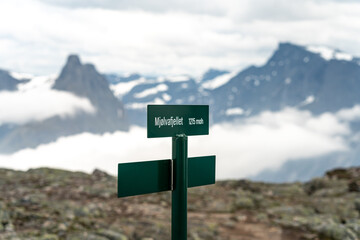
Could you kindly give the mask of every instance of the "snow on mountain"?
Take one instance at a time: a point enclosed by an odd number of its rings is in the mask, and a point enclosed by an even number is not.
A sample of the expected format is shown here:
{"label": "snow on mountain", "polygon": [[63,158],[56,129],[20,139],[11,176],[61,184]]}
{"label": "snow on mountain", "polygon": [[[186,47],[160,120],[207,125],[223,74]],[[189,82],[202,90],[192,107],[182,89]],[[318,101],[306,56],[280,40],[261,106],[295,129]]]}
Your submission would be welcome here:
{"label": "snow on mountain", "polygon": [[[360,156],[360,137],[357,141],[356,134],[360,135],[360,112],[356,106],[360,106],[360,70],[359,59],[340,51],[325,47],[301,46],[289,43],[281,43],[263,66],[251,66],[239,72],[229,72],[221,70],[210,69],[198,80],[184,78],[183,82],[170,80],[165,77],[157,77],[151,81],[141,82],[121,97],[128,111],[130,120],[141,126],[146,126],[146,104],[209,104],[211,125],[219,126],[225,124],[246,123],[250,119],[262,116],[264,121],[268,123],[267,116],[278,112],[286,112],[286,117],[301,125],[303,120],[294,118],[286,109],[290,108],[300,110],[305,117],[310,114],[319,119],[320,124],[308,121],[309,133],[326,133],[337,128],[338,123],[342,124],[339,131],[346,133],[346,137],[341,136],[344,145],[349,144],[347,150],[340,153],[333,152],[326,156],[312,156],[309,162],[305,157],[292,163],[284,160],[283,164],[276,169],[272,168],[258,174],[253,178],[280,181],[295,180],[299,179],[305,180],[317,174],[321,174],[330,166],[334,167],[342,164],[359,163],[354,156]],[[290,137],[284,131],[284,139],[291,142],[301,138],[300,134]],[[270,125],[278,130],[284,128],[276,117]],[[290,128],[295,131],[299,127],[295,125]],[[329,165],[325,164],[325,158],[329,158]],[[345,143],[347,138],[352,139],[351,143]],[[298,169],[305,174],[294,173]],[[264,148],[260,144],[258,148]],[[307,171],[310,167],[313,171]],[[310,150],[304,148],[305,152]],[[289,145],[284,143],[284,147]]]}
{"label": "snow on mountain", "polygon": [[[222,70],[210,69],[205,73],[199,81],[184,75],[169,77],[162,76],[145,79],[139,75],[133,74],[136,78],[131,81],[125,80],[112,85],[111,87],[115,94],[122,99],[126,106],[142,106],[146,103],[163,102],[169,104],[210,104],[213,123],[233,120],[237,118],[245,118],[246,114],[232,113],[226,109],[242,109],[243,113],[247,113],[251,116],[266,110],[278,111],[286,107],[299,107],[317,114],[329,111],[333,112],[345,107],[351,107],[360,102],[360,85],[358,81],[360,70],[357,59],[348,54],[330,48],[315,46],[306,47],[282,42],[264,66],[252,66],[239,72],[230,72]],[[130,114],[135,116],[136,112]]]}
{"label": "snow on mountain", "polygon": [[212,90],[217,88],[223,85],[224,85],[232,79],[238,72],[232,72],[230,73],[225,73],[207,81],[204,82],[200,85],[205,89],[207,89]]}
{"label": "snow on mountain", "polygon": [[145,126],[146,122],[146,106],[149,104],[198,104],[200,99],[204,96],[204,93],[199,90],[199,86],[195,79],[185,75],[169,76],[138,76],[138,78],[131,81],[114,81],[114,79],[124,79],[123,75],[118,77],[112,75],[110,76],[106,76],[110,84],[110,87],[114,93],[124,104],[131,122],[136,125]]}
{"label": "snow on mountain", "polygon": [[351,55],[347,53],[342,52],[338,50],[323,46],[308,46],[306,49],[311,52],[318,54],[320,54],[321,57],[328,61],[336,59],[337,60],[352,61],[354,57]]}
{"label": "snow on mountain", "polygon": [[9,72],[9,75],[14,78],[18,80],[31,79],[33,79],[35,76],[33,74],[27,73],[11,72]]}
{"label": "snow on mountain", "polygon": [[131,81],[121,82],[119,82],[115,84],[110,85],[110,89],[114,92],[115,96],[116,96],[121,99],[124,95],[128,94],[134,87],[140,84],[147,82],[146,78],[142,77],[139,78]]}
{"label": "snow on mountain", "polygon": [[217,69],[211,68],[205,72],[198,81],[199,82],[203,82],[216,78],[218,76],[229,73],[229,71]]}
{"label": "snow on mountain", "polygon": [[[209,69],[198,81],[183,75],[172,77],[159,76],[145,79],[139,75],[132,81],[125,80],[112,85],[111,88],[122,101],[133,109],[144,109],[145,104],[152,103],[181,104],[209,104],[213,122],[233,121],[234,119],[254,115],[266,110],[278,111],[287,106],[292,107],[299,107],[317,114],[328,111],[333,112],[345,107],[351,107],[360,101],[360,86],[357,82],[360,70],[359,66],[351,56],[337,50],[323,47],[305,47],[288,43],[281,43],[265,65],[256,67],[252,66],[239,72],[230,72],[223,70]],[[135,111],[130,114],[138,119],[144,118],[145,112],[139,110],[138,115]],[[227,109],[243,109],[232,112]],[[345,59],[354,61],[342,61]],[[142,121],[143,126],[146,121]]]}
{"label": "snow on mountain", "polygon": [[147,105],[152,104],[157,104],[159,105],[167,103],[162,99],[160,98],[155,98],[154,100],[150,102],[136,103],[130,103],[125,105],[128,110],[139,110],[144,111],[147,107]]}
{"label": "snow on mountain", "polygon": [[168,86],[165,84],[160,84],[152,88],[147,89],[141,92],[134,94],[134,97],[137,98],[142,98],[147,97],[151,95],[154,95],[158,93],[163,92],[168,90]]}
{"label": "snow on mountain", "polygon": [[175,76],[167,76],[163,78],[164,81],[177,82],[183,82],[188,81],[192,78],[191,77],[184,75],[179,75]]}

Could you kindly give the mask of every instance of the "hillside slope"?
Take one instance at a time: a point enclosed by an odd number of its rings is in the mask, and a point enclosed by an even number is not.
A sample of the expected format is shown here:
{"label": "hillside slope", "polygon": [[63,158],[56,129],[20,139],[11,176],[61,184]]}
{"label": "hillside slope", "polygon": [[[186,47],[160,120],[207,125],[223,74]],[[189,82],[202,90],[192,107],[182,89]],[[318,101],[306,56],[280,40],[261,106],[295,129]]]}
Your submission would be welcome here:
{"label": "hillside slope", "polygon": [[[170,192],[154,194],[118,199],[116,195],[116,178],[98,170],[90,174],[43,168],[33,169],[26,172],[4,169],[0,169],[0,239],[95,239],[100,240],[151,239],[166,240],[170,239],[170,217],[171,197]],[[330,170],[326,176],[305,183],[281,184],[272,184],[243,180],[217,182],[215,185],[189,189],[188,198],[189,239],[198,240],[226,239],[239,240],[298,240],[311,239],[342,240],[359,239],[360,235],[360,168]]]}

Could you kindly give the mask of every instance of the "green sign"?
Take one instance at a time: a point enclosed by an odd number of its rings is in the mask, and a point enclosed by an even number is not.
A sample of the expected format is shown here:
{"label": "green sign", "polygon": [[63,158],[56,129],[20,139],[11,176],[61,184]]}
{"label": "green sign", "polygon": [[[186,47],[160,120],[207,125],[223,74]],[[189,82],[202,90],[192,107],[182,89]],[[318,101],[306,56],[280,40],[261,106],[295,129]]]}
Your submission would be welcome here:
{"label": "green sign", "polygon": [[148,105],[147,110],[147,138],[168,137],[173,137],[177,134],[184,134],[188,136],[195,135],[209,135],[209,105]]}
{"label": "green sign", "polygon": [[188,187],[194,187],[213,184],[215,183],[215,178],[216,156],[203,156],[201,157],[194,157],[188,158]]}
{"label": "green sign", "polygon": [[[172,160],[168,159],[169,160],[161,160],[127,163],[122,163],[118,164],[118,197],[125,197],[172,190],[172,181],[173,169]],[[215,184],[215,156],[205,156],[201,157],[196,157],[188,158],[188,188],[212,184]]]}
{"label": "green sign", "polygon": [[171,190],[171,160],[158,160],[156,161],[137,162],[131,163],[126,163],[118,164],[118,197],[125,197],[138,195],[158,192]]}
{"label": "green sign", "polygon": [[215,183],[215,156],[193,157],[188,159],[188,135],[205,135],[209,134],[209,105],[148,105],[147,124],[147,132],[148,138],[167,137],[172,137],[172,160],[158,160],[145,162],[123,163],[118,165],[118,197],[123,197],[172,190],[171,229],[171,240],[187,240],[187,188]]}

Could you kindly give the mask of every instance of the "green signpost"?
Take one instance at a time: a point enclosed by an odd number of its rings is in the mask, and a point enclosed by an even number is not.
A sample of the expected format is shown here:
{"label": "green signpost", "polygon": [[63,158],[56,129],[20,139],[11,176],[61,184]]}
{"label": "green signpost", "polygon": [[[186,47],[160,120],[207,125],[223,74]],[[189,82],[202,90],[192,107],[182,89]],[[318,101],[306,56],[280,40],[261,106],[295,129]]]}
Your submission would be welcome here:
{"label": "green signpost", "polygon": [[148,105],[147,112],[147,134],[148,138],[166,137],[172,137],[172,159],[150,161],[118,164],[118,198],[164,191],[172,191],[172,211],[171,240],[183,240],[187,239],[187,188],[206,185],[215,183],[215,156],[208,156],[188,158],[187,136],[192,135],[209,135],[209,105]]}

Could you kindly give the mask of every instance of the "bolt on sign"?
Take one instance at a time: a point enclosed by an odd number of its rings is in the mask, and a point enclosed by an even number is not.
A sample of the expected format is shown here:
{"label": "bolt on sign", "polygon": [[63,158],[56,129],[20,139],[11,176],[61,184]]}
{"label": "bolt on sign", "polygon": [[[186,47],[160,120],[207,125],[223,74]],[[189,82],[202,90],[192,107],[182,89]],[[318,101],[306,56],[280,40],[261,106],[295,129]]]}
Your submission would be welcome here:
{"label": "bolt on sign", "polygon": [[172,191],[172,209],[171,240],[187,240],[187,188],[213,184],[215,183],[215,176],[216,156],[205,156],[188,158],[188,151],[187,136],[198,135],[209,135],[209,105],[147,105],[147,138],[172,137],[172,159],[159,160],[129,163],[122,163],[118,164],[118,198],[165,191]]}

